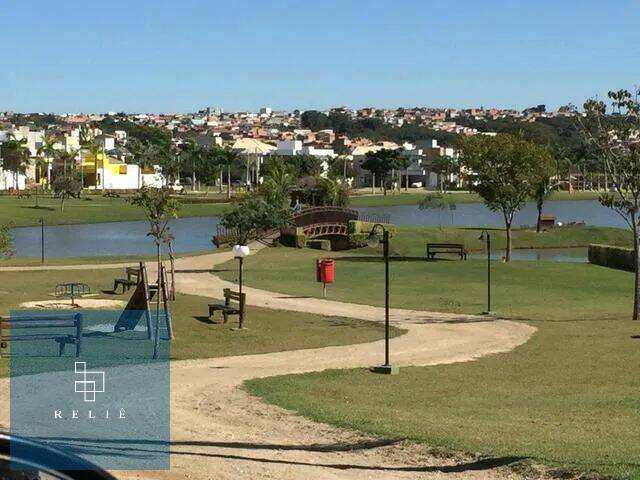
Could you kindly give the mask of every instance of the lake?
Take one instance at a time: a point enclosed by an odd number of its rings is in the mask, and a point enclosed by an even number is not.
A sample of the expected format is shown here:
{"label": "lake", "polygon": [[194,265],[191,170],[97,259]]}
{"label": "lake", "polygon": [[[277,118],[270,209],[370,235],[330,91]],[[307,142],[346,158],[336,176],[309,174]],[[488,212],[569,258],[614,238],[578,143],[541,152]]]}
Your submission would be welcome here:
{"label": "lake", "polygon": [[[357,210],[364,212],[390,215],[392,223],[400,225],[486,226],[497,227],[503,226],[502,214],[491,211],[481,203],[464,203],[456,205],[456,210],[421,210],[416,206],[411,205],[380,207],[362,207]],[[622,219],[610,209],[604,207],[596,200],[571,200],[567,201],[549,201],[544,205],[543,214],[556,216],[557,221],[565,223],[576,222],[584,222],[589,225],[608,227],[628,228]],[[533,226],[536,222],[537,212],[534,202],[528,202],[516,215],[514,221],[514,227],[525,225]]]}
{"label": "lake", "polygon": [[[45,253],[47,257],[134,255],[153,254],[155,248],[152,239],[146,236],[149,226],[146,220],[108,223],[52,226],[45,226]],[[436,211],[432,210],[422,211],[417,206],[363,207],[357,209],[367,213],[389,214],[393,223],[397,224],[473,226],[502,226],[501,215],[490,211],[481,203],[458,204],[456,210]],[[589,225],[613,227],[626,227],[617,215],[594,200],[579,201],[553,201],[545,204],[544,213],[556,216],[558,221],[566,223],[583,221]],[[182,253],[214,249],[211,239],[219,222],[219,217],[176,218],[170,222],[175,236],[174,249],[176,253]],[[41,247],[41,230],[39,226],[13,228],[14,245],[17,257],[39,257]],[[522,259],[534,259],[541,254],[546,259],[569,261],[578,257],[584,259],[586,254],[573,252],[556,253],[555,258],[551,252],[541,253],[520,251]],[[514,226],[535,225],[536,211],[534,203],[528,203],[516,216]]]}
{"label": "lake", "polygon": [[[45,226],[45,256],[52,257],[100,256],[125,255],[145,255],[155,253],[155,245],[152,239],[147,236],[150,224],[146,221],[128,221],[107,223],[49,226]],[[219,217],[190,217],[170,220],[171,230],[175,236],[174,251],[180,253],[208,250],[215,248],[211,241],[219,221]],[[39,257],[41,253],[41,227],[22,227],[13,229],[15,256]]]}

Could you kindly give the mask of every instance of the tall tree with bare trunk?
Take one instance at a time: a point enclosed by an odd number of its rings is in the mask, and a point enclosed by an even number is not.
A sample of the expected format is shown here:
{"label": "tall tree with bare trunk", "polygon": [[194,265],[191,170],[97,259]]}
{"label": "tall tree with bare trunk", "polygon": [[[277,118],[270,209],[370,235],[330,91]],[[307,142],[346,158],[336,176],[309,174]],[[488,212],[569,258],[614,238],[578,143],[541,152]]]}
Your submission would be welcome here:
{"label": "tall tree with bare trunk", "polygon": [[608,93],[609,102],[593,99],[587,100],[584,105],[584,115],[579,120],[587,139],[604,165],[604,169],[610,188],[599,196],[601,204],[615,211],[626,223],[633,234],[635,257],[634,296],[633,319],[637,321],[640,317],[640,228],[638,224],[640,212],[640,104],[639,100],[640,90],[633,92],[624,89]]}

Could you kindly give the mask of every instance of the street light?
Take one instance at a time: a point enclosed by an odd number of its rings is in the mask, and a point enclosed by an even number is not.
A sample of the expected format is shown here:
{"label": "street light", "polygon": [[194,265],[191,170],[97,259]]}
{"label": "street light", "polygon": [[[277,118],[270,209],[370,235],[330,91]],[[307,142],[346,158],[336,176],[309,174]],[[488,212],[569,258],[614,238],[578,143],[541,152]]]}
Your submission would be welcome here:
{"label": "street light", "polygon": [[482,314],[490,315],[492,314],[491,307],[491,240],[490,233],[486,230],[482,230],[481,234],[478,240],[482,241],[486,241],[487,263],[487,310]]}
{"label": "street light", "polygon": [[[385,359],[384,364],[373,368],[372,371],[376,373],[389,374],[399,374],[399,368],[390,364],[389,357],[389,273],[389,231],[381,224],[375,224],[372,228],[367,240],[368,246],[375,247],[381,243],[383,244],[383,251],[385,266]],[[377,231],[382,230],[382,241]]]}
{"label": "street light", "polygon": [[[240,297],[242,296],[243,280],[243,262],[244,258],[250,255],[250,248],[245,245],[235,245],[232,250],[234,258],[238,259],[239,263],[239,293]],[[243,329],[243,315],[240,315],[239,320],[239,329]]]}
{"label": "street light", "polygon": [[45,251],[44,230],[44,220],[42,216],[39,220],[39,221],[41,225],[41,263],[44,264],[45,256]]}

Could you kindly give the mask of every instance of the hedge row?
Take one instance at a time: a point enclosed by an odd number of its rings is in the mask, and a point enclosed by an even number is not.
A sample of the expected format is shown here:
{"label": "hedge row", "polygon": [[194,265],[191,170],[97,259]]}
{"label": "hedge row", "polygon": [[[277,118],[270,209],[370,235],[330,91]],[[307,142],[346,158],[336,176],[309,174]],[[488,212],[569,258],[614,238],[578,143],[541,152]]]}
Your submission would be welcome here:
{"label": "hedge row", "polygon": [[629,271],[635,271],[635,254],[633,249],[621,247],[595,244],[590,244],[588,248],[588,258],[590,263],[602,266]]}

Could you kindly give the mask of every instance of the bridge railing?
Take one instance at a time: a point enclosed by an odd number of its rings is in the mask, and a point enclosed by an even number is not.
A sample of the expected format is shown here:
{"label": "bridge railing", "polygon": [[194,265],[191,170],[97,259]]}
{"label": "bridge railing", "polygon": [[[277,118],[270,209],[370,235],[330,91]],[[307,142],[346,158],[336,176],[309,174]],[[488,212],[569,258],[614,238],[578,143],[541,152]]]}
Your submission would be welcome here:
{"label": "bridge railing", "polygon": [[362,211],[359,216],[358,220],[369,223],[374,223],[389,224],[391,219],[391,215],[389,214],[362,213]]}
{"label": "bridge railing", "polygon": [[357,210],[338,207],[311,207],[303,210],[292,218],[292,222],[297,226],[301,227],[309,225],[325,223],[342,223],[347,224],[351,220],[358,220],[359,216],[359,212]]}

